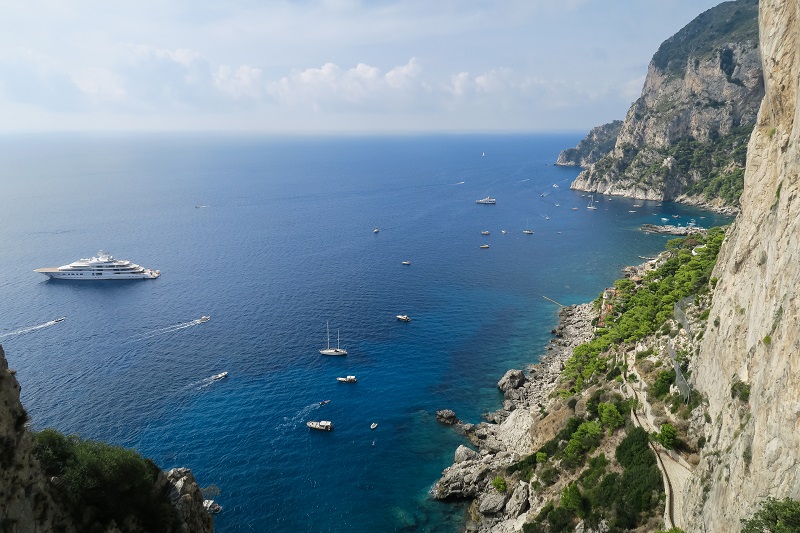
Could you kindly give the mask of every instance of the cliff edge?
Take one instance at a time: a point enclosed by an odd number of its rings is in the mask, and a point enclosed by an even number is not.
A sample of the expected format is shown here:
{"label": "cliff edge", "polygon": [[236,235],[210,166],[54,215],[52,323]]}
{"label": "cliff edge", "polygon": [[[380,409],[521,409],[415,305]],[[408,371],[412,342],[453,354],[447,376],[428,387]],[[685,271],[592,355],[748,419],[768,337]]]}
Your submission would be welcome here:
{"label": "cliff edge", "polygon": [[[20,387],[14,371],[10,370],[3,349],[0,345],[0,532],[29,533],[58,531],[64,533],[99,531],[111,533],[178,532],[213,533],[213,520],[203,507],[202,494],[192,474],[186,469],[174,469],[165,474],[150,462],[142,459],[132,451],[61,435],[51,430],[46,430],[49,440],[60,445],[49,450],[58,452],[46,454],[48,466],[44,467],[37,454],[38,443],[26,426],[28,417],[20,401]],[[97,485],[95,491],[103,493],[100,498],[87,498],[76,506],[74,493],[65,494],[66,479],[46,473],[52,465],[67,460],[56,456],[65,454],[67,446],[86,444],[88,450],[99,450],[102,455],[89,467],[107,477],[121,474],[125,482],[122,487]],[[145,465],[146,489],[133,495],[124,488],[136,472],[124,467]],[[120,455],[131,460],[125,463],[119,460]],[[159,516],[153,517],[152,509],[157,509]],[[96,505],[97,500],[109,505]]]}
{"label": "cliff edge", "polygon": [[800,0],[761,0],[759,18],[765,94],[749,144],[741,211],[720,252],[714,274],[719,280],[709,317],[709,325],[693,369],[694,386],[708,396],[710,421],[706,424],[707,443],[699,465],[684,492],[683,524],[692,525],[693,531],[738,531],[741,519],[750,516],[767,496],[800,498],[800,340],[798,324],[800,305],[795,293],[800,279],[800,123],[800,56]]}

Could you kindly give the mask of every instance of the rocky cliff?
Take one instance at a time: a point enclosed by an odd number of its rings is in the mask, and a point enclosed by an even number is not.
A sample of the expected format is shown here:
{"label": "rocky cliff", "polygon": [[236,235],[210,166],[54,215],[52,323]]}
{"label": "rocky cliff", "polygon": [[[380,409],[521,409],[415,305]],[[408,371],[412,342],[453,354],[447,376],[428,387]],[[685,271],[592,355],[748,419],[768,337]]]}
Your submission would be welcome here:
{"label": "rocky cliff", "polygon": [[[29,533],[59,531],[65,533],[92,531],[136,533],[148,531],[147,527],[139,524],[135,516],[128,516],[119,523],[99,521],[97,517],[104,515],[103,510],[72,509],[60,493],[58,479],[47,477],[34,452],[34,439],[26,427],[27,414],[20,402],[20,386],[13,370],[9,369],[2,346],[0,346],[0,532]],[[184,469],[174,469],[167,473],[159,472],[152,486],[152,499],[163,503],[170,517],[164,522],[170,524],[162,531],[209,533],[213,531],[213,520],[203,508],[202,494],[190,471]]]}
{"label": "rocky cliff", "polygon": [[800,498],[800,338],[798,324],[800,308],[796,292],[800,276],[800,89],[800,0],[761,0],[759,20],[766,92],[750,142],[741,211],[722,248],[714,274],[719,280],[701,350],[694,364],[693,385],[708,396],[710,421],[706,426],[708,441],[699,465],[684,493],[683,524],[693,531],[738,531],[740,518],[749,517],[766,496]]}
{"label": "rocky cliff", "polygon": [[661,45],[650,64],[641,97],[632,104],[622,125],[612,150],[581,173],[571,186],[575,189],[645,199],[687,201],[693,203],[735,204],[741,189],[746,144],[763,94],[763,86],[757,27],[757,0],[738,0],[724,3],[705,12]]}
{"label": "rocky cliff", "polygon": [[563,150],[559,155],[556,165],[565,166],[574,166],[587,167],[596,162],[602,157],[607,154],[614,148],[618,135],[623,124],[621,120],[615,120],[610,123],[595,127],[588,134],[576,147]]}

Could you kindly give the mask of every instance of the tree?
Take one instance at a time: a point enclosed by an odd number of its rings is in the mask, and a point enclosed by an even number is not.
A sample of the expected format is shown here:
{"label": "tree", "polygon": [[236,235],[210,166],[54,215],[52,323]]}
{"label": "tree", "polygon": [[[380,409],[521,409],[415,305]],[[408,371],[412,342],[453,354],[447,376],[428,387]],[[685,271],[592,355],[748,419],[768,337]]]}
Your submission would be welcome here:
{"label": "tree", "polygon": [[661,426],[661,429],[659,433],[655,435],[655,439],[667,449],[671,449],[675,446],[677,438],[677,431],[675,427],[668,423],[666,423]]}
{"label": "tree", "polygon": [[581,513],[583,506],[583,498],[576,482],[572,482],[564,487],[562,490],[562,494],[560,502],[561,507],[568,509],[578,514],[583,514]]}
{"label": "tree", "polygon": [[613,430],[623,425],[624,423],[624,419],[617,409],[613,404],[604,402],[599,404],[597,410],[602,424],[609,429],[609,433],[613,432]]}
{"label": "tree", "polygon": [[762,503],[761,507],[750,519],[742,520],[742,533],[787,533],[800,531],[800,502],[787,498],[780,500],[770,497]]}

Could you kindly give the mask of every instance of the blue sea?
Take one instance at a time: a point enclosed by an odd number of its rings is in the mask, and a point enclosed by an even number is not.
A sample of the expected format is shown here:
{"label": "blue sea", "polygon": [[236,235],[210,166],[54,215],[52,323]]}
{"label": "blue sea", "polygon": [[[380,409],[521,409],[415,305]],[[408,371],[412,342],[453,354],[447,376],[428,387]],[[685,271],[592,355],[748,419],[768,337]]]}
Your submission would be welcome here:
{"label": "blue sea", "polygon": [[[433,502],[427,494],[463,439],[435,421],[435,410],[451,407],[465,421],[476,422],[502,404],[496,383],[507,370],[538,361],[556,324],[558,306],[588,301],[620,275],[620,268],[663,250],[667,237],[641,233],[640,224],[695,221],[706,228],[730,219],[676,204],[596,197],[597,210],[586,209],[590,197],[568,188],[579,170],[553,166],[559,150],[577,144],[579,134],[288,138],[226,135],[109,135],[36,135],[0,138],[0,340],[22,386],[22,398],[36,430],[47,427],[134,448],[164,468],[189,466],[202,486],[217,485],[223,511],[216,519],[216,531],[415,531],[456,532],[463,523],[465,505]],[[159,279],[127,282],[49,281],[32,269],[66,264],[101,250],[163,272]],[[350,354],[345,357],[323,357],[318,350],[326,346],[326,322]],[[306,420],[331,420],[336,428],[331,433],[308,430]],[[358,384],[337,383],[336,376],[357,375]],[[497,205],[477,205],[477,198],[497,197]],[[228,371],[228,378],[212,382],[212,374]],[[409,314],[411,323],[396,321],[396,314]]]}

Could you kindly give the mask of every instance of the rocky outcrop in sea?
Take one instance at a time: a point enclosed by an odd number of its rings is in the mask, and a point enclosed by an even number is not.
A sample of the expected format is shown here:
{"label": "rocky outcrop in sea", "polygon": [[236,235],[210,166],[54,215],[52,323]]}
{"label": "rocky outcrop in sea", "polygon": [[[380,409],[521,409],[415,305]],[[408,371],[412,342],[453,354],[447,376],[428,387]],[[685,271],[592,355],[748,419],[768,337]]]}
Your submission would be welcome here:
{"label": "rocky outcrop in sea", "polygon": [[492,480],[504,468],[530,454],[534,451],[536,423],[551,403],[551,395],[556,388],[565,362],[572,354],[574,347],[587,341],[592,335],[592,321],[597,315],[591,303],[561,308],[558,326],[552,331],[553,336],[538,364],[532,364],[524,371],[517,369],[508,370],[498,383],[498,387],[504,394],[503,408],[486,415],[486,421],[475,424],[459,421],[453,411],[444,410],[437,413],[437,419],[464,434],[472,446],[461,445],[454,453],[454,464],[446,469],[431,491],[433,498],[442,500],[473,499],[467,530],[479,532],[499,532],[520,530],[527,510],[541,503],[527,483],[522,482],[501,492],[493,486]]}

